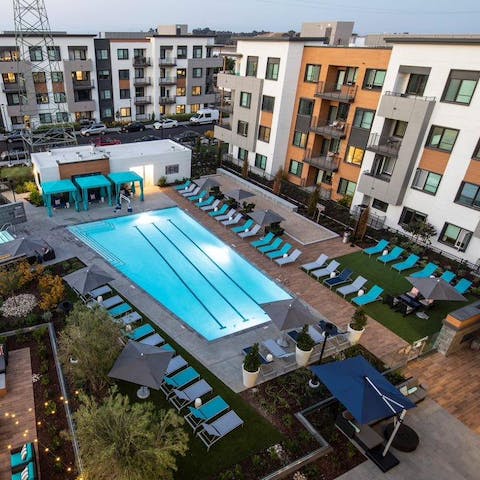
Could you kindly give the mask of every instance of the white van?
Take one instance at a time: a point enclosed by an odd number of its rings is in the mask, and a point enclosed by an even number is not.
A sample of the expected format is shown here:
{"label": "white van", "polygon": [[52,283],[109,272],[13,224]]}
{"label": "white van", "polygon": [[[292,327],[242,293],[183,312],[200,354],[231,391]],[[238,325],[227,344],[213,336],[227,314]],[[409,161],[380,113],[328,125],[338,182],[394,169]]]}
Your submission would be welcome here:
{"label": "white van", "polygon": [[216,123],[219,118],[219,111],[214,109],[210,109],[201,109],[196,112],[190,119],[190,124],[203,124]]}

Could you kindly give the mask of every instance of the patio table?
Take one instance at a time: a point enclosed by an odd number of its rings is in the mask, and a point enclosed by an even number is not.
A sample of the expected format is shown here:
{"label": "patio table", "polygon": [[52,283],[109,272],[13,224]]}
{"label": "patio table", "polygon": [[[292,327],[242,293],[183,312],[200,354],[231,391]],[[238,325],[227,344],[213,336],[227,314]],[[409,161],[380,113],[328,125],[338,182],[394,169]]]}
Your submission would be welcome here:
{"label": "patio table", "polygon": [[396,298],[402,303],[412,310],[410,311],[414,311],[424,306],[423,305],[419,300],[418,300],[405,293],[406,294],[402,294],[397,297]]}

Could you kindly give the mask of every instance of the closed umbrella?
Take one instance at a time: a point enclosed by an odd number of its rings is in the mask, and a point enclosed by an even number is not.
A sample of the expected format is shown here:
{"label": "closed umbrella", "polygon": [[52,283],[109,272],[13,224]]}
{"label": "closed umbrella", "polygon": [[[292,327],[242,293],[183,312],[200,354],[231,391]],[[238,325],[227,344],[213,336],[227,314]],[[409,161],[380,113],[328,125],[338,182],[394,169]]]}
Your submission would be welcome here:
{"label": "closed umbrella", "polygon": [[96,264],[92,264],[91,266],[77,271],[65,277],[65,279],[70,286],[81,295],[85,295],[95,289],[108,283],[113,280],[113,277],[106,272]]}
{"label": "closed umbrella", "polygon": [[137,396],[142,399],[149,397],[149,387],[158,390],[162,383],[167,368],[173,354],[173,352],[164,350],[158,347],[144,344],[130,340],[120,354],[108,375],[109,377],[118,379],[137,384],[142,386],[137,392]]}
{"label": "closed umbrella", "polygon": [[214,187],[218,187],[220,186],[219,182],[218,182],[212,178],[201,178],[199,179],[194,181],[197,186],[202,190],[209,190]]}
{"label": "closed umbrella", "polygon": [[467,299],[462,295],[451,285],[441,278],[421,278],[407,277],[407,279],[426,299],[450,301],[466,301]]}
{"label": "closed umbrella", "polygon": [[225,196],[234,200],[237,202],[240,202],[255,195],[250,192],[246,191],[242,189],[236,189],[224,194],[226,195]]}
{"label": "closed umbrella", "polygon": [[279,223],[285,219],[272,210],[267,209],[265,210],[260,210],[252,212],[247,215],[258,224],[262,226],[270,225],[274,223]]}

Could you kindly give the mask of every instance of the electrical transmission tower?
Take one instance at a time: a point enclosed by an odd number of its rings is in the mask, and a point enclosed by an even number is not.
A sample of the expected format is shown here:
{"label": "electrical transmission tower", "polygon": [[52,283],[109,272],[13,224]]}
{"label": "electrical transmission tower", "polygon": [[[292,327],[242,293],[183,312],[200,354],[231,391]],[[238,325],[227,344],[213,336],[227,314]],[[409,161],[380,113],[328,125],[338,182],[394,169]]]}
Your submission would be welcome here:
{"label": "electrical transmission tower", "polygon": [[[17,67],[18,80],[21,86],[20,103],[20,112],[23,116],[24,128],[22,135],[25,149],[31,152],[43,151],[56,147],[73,145],[77,144],[76,136],[64,98],[55,98],[54,91],[60,96],[65,93],[65,87],[62,64],[59,47],[55,46],[53,35],[50,28],[44,0],[13,0],[15,34],[16,46],[18,50]],[[41,114],[44,122],[39,122]]]}

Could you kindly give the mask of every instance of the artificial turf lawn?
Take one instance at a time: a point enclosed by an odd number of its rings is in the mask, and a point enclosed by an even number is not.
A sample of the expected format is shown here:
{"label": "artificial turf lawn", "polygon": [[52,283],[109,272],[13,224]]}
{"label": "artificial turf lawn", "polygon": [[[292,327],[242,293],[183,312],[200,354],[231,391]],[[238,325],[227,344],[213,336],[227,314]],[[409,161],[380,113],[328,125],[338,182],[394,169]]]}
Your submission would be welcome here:
{"label": "artificial turf lawn", "polygon": [[[413,313],[405,317],[389,308],[387,304],[377,301],[363,307],[366,313],[380,323],[410,343],[423,337],[432,335],[441,329],[442,321],[448,313],[468,304],[466,302],[436,302],[432,309],[427,312],[429,319],[420,319]],[[361,252],[357,252],[336,258],[340,263],[340,270],[347,267],[353,270],[352,280],[359,274],[368,280],[367,286],[363,289],[367,292],[375,283],[384,289],[383,297],[387,294],[395,296],[410,290],[412,286],[405,278],[414,272],[423,269],[418,267],[399,273],[391,268],[392,265],[403,260],[398,260],[386,265],[376,260],[377,256],[369,256]],[[476,299],[471,295],[466,295],[469,303]]]}

